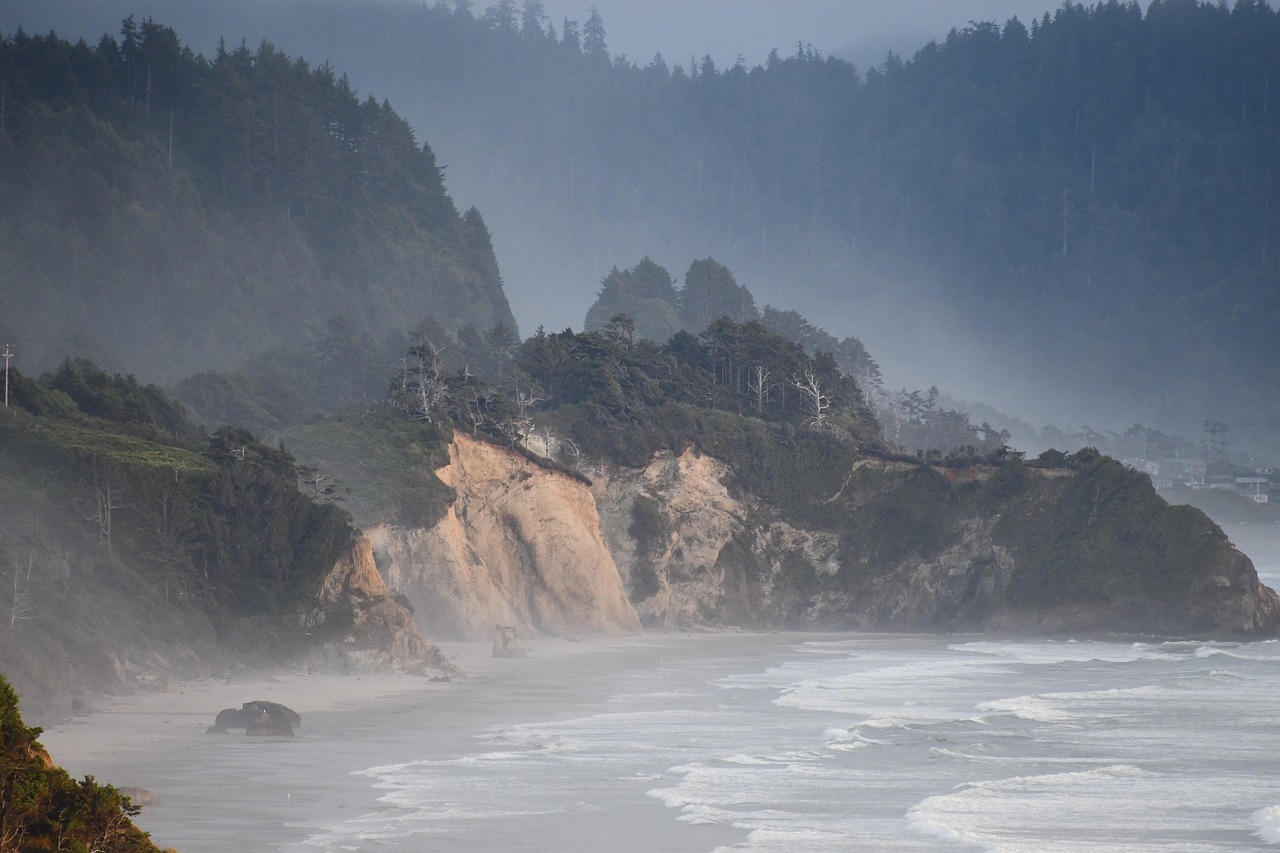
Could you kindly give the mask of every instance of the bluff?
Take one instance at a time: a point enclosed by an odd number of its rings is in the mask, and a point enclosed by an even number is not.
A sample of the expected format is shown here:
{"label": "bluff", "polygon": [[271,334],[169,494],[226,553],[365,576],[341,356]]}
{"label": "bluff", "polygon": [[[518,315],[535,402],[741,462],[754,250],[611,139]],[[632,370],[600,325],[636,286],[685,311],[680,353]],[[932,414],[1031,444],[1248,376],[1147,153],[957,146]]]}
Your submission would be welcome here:
{"label": "bluff", "polygon": [[726,624],[765,627],[983,631],[1052,634],[1104,632],[1228,636],[1274,635],[1280,627],[1280,599],[1260,582],[1248,558],[1232,547],[1222,530],[1196,509],[1166,505],[1144,476],[1086,451],[1061,468],[1037,467],[1019,462],[958,468],[865,457],[853,461],[843,486],[826,501],[843,509],[837,525],[796,525],[759,499],[731,489],[735,474],[727,464],[690,448],[683,453],[660,452],[645,469],[615,469],[595,482],[605,535],[645,624],[662,627]]}
{"label": "bluff", "polygon": [[[678,332],[664,347],[635,336],[624,317],[598,332],[539,334],[524,343],[513,360],[521,397],[510,401],[465,371],[451,377],[429,368],[378,409],[316,422],[285,434],[300,460],[351,487],[349,507],[374,544],[375,557],[391,588],[409,599],[426,634],[487,638],[495,623],[548,634],[698,626],[1239,636],[1274,635],[1280,627],[1280,602],[1213,522],[1195,508],[1168,506],[1145,476],[1089,448],[1068,456],[1053,450],[1030,462],[1008,447],[904,455],[886,436],[859,385],[825,353],[811,354],[758,324],[718,320],[697,338]],[[440,390],[438,401],[426,406],[414,387]],[[959,433],[980,434],[962,418]]]}
{"label": "bluff", "polygon": [[11,405],[0,416],[0,596],[0,668],[37,712],[58,711],[78,692],[164,689],[172,677],[209,676],[242,661],[256,666],[309,664],[328,669],[451,670],[436,649],[423,638],[404,603],[390,596],[374,566],[368,541],[356,535],[346,511],[301,491],[302,472],[285,449],[268,447],[230,427],[206,436],[186,420],[182,409],[155,386],[142,386],[130,377],[110,376],[86,362],[69,362],[39,383],[11,370]]}
{"label": "bluff", "polygon": [[656,452],[643,468],[605,463],[590,466],[591,485],[513,450],[457,432],[447,444],[447,462],[433,471],[454,493],[436,522],[419,526],[364,519],[375,556],[391,588],[409,599],[425,634],[487,640],[496,624],[514,625],[522,634],[610,634],[637,630],[729,627],[987,632],[1049,635],[1110,633],[1230,637],[1271,636],[1280,631],[1280,599],[1260,582],[1250,562],[1205,515],[1190,507],[1168,506],[1145,477],[1089,450],[1051,463],[1019,460],[959,466],[857,454],[834,476],[835,487],[809,507],[781,506],[740,487],[741,473],[697,446]]}
{"label": "bluff", "polygon": [[456,492],[456,499],[436,525],[416,528],[383,523],[367,530],[383,563],[389,583],[411,601],[422,622],[434,635],[487,640],[496,624],[515,626],[519,632],[561,635],[630,633],[640,629],[640,621],[625,592],[619,571],[601,536],[597,508],[591,492],[580,480],[536,464],[527,457],[456,432],[448,449],[449,463],[434,473]]}

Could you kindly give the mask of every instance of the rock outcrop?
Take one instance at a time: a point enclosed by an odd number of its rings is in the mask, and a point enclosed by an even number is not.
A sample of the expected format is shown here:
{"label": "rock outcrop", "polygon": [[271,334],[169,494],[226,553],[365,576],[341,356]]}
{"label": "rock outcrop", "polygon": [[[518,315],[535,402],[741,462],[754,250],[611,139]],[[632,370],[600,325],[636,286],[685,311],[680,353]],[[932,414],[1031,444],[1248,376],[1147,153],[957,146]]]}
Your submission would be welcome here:
{"label": "rock outcrop", "polygon": [[456,491],[456,500],[442,520],[430,529],[404,529],[384,524],[367,530],[391,586],[410,600],[420,623],[434,636],[483,640],[491,638],[495,625],[511,625],[524,635],[624,634],[640,629],[640,621],[626,594],[618,569],[600,534],[597,508],[587,485],[570,476],[538,465],[518,454],[458,433],[450,448],[450,463],[435,473]]}
{"label": "rock outcrop", "polygon": [[797,570],[825,575],[835,571],[839,537],[827,532],[803,530],[785,522],[749,496],[734,496],[729,489],[733,473],[724,463],[691,448],[679,455],[661,451],[644,470],[613,469],[599,473],[592,488],[601,509],[601,528],[644,624],[663,628],[709,625],[809,624],[821,614],[809,600],[807,584],[797,584]]}
{"label": "rock outcrop", "polygon": [[[1280,599],[1260,584],[1250,563],[1201,512],[1164,503],[1145,477],[1091,451],[1034,464],[1012,459],[956,467],[866,454],[832,454],[847,471],[824,471],[813,481],[789,480],[791,491],[764,500],[745,485],[754,479],[692,446],[679,454],[661,450],[641,469],[606,465],[592,470],[592,485],[490,443],[455,433],[447,463],[435,474],[453,490],[454,502],[433,527],[410,529],[382,523],[367,531],[388,584],[412,603],[419,625],[435,636],[487,641],[503,625],[522,636],[623,633],[640,628],[715,627],[984,631],[1049,634],[1141,633],[1171,636],[1256,636],[1280,633]],[[359,560],[334,570],[321,597],[352,600],[358,627],[345,647],[358,646],[358,637],[383,632],[368,649],[399,648],[402,659],[418,657],[423,641],[402,623],[407,614],[388,598],[365,547]]]}
{"label": "rock outcrop", "polygon": [[499,625],[495,627],[494,641],[491,656],[495,658],[522,658],[527,657],[527,652],[519,643],[517,639],[517,632],[514,626],[506,625]]}
{"label": "rock outcrop", "polygon": [[243,704],[240,708],[224,709],[217,714],[214,725],[207,730],[206,734],[227,733],[233,729],[244,729],[247,735],[262,736],[274,735],[291,737],[302,724],[301,716],[294,710],[282,704],[266,700],[254,700]]}
{"label": "rock outcrop", "polygon": [[870,458],[858,459],[839,493],[809,510],[807,524],[789,507],[769,506],[732,488],[734,474],[724,463],[691,449],[681,454],[659,453],[644,470],[613,469],[595,479],[602,529],[644,622],[661,628],[682,625],[988,631],[1048,634],[1106,632],[1228,636],[1271,635],[1280,631],[1280,598],[1260,584],[1251,564],[1203,513],[1164,503],[1144,476],[1100,457],[1069,468],[1039,469],[1016,462],[959,469]]}
{"label": "rock outcrop", "polygon": [[[310,654],[309,663],[313,668],[340,672],[391,670],[420,675],[461,673],[444,656],[437,647],[425,639],[409,607],[392,596],[376,566],[370,539],[359,535],[350,551],[343,555],[323,581],[315,608],[305,617],[309,626],[335,632],[335,639],[322,645]],[[333,625],[334,619],[341,619],[344,624]]]}

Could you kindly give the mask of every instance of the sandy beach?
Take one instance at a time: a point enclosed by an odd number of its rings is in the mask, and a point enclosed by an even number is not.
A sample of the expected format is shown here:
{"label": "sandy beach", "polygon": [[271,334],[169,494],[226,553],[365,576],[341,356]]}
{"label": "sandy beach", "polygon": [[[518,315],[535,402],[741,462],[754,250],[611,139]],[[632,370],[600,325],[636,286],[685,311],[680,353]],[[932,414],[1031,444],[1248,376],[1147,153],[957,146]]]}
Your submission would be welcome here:
{"label": "sandy beach", "polygon": [[[314,837],[322,824],[376,814],[387,807],[363,769],[403,762],[451,758],[484,752],[488,747],[480,738],[493,727],[589,713],[610,697],[625,692],[629,672],[712,653],[755,658],[780,649],[778,636],[741,634],[657,635],[580,642],[550,639],[528,640],[528,659],[493,659],[488,644],[443,644],[444,652],[470,676],[447,683],[393,674],[343,676],[273,673],[253,681],[182,681],[174,691],[102,698],[89,714],[49,728],[41,738],[55,760],[75,776],[92,775],[113,785],[144,787],[156,797],[136,821],[157,843],[184,851],[365,849],[364,844],[332,846]],[[530,817],[528,821],[503,820],[502,836],[441,839],[441,850],[708,851],[740,841],[744,834],[727,828],[677,822],[678,813],[644,794],[650,783],[641,780],[573,818]],[[218,711],[258,699],[280,702],[299,712],[304,721],[295,738],[247,737],[242,733],[205,734]]]}

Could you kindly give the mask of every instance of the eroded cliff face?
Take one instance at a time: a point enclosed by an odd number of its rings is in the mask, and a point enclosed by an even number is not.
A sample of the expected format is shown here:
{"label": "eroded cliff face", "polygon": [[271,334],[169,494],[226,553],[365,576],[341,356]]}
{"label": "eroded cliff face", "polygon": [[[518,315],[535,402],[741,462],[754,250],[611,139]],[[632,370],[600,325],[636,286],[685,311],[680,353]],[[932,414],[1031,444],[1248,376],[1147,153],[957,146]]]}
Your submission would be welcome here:
{"label": "eroded cliff face", "polygon": [[319,630],[329,629],[336,632],[335,639],[310,652],[309,663],[316,668],[343,671],[377,671],[390,670],[421,675],[460,673],[436,647],[424,638],[408,607],[392,597],[376,566],[370,539],[359,535],[349,551],[341,557],[323,581],[316,606],[306,617],[307,624]]}
{"label": "eroded cliff face", "polygon": [[367,530],[389,584],[412,602],[418,622],[433,636],[482,640],[492,639],[495,625],[512,625],[523,635],[623,634],[640,630],[640,621],[627,596],[613,557],[602,539],[596,505],[586,485],[570,476],[538,466],[517,454],[457,433],[450,449],[450,463],[435,473],[458,494],[445,517],[431,529],[406,529],[384,524]]}
{"label": "eroded cliff face", "polygon": [[1076,470],[1031,468],[1019,464],[952,469],[866,458],[856,461],[841,491],[809,514],[817,522],[799,525],[782,520],[796,515],[735,492],[733,472],[719,461],[691,449],[680,455],[661,453],[644,470],[613,469],[597,475],[593,489],[600,506],[602,529],[643,622],[655,626],[721,625],[1040,633],[1107,632],[1232,636],[1273,634],[1280,630],[1280,598],[1259,583],[1251,564],[1204,515],[1165,504],[1142,476],[1103,460]]}
{"label": "eroded cliff face", "polygon": [[839,538],[829,533],[803,530],[777,519],[759,501],[731,492],[732,472],[725,464],[692,448],[679,455],[662,451],[644,470],[614,469],[598,473],[592,488],[600,507],[601,527],[642,620],[650,626],[809,624],[821,620],[825,603],[813,598],[811,578],[835,573]]}

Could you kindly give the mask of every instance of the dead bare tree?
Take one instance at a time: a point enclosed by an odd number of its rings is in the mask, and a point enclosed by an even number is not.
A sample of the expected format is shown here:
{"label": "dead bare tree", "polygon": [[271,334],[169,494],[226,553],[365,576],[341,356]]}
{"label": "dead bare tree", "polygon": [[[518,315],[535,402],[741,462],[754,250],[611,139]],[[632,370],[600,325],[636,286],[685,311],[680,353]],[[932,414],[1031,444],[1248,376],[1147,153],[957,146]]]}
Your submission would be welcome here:
{"label": "dead bare tree", "polygon": [[404,406],[414,418],[433,422],[434,413],[443,401],[447,391],[446,373],[442,355],[443,349],[427,339],[420,339],[411,348],[409,358],[402,361],[400,376],[400,391]]}
{"label": "dead bare tree", "polygon": [[574,470],[579,472],[581,471],[582,453],[580,449],[572,439],[565,438],[561,444],[567,456],[573,460]]}
{"label": "dead bare tree", "polygon": [[537,404],[546,400],[546,396],[534,385],[530,384],[527,389],[522,389],[517,381],[516,386],[516,396],[515,400],[518,413],[516,421],[516,425],[523,439],[526,450],[528,449],[528,438],[534,427],[532,415],[532,410]]}
{"label": "dead bare tree", "polygon": [[752,367],[748,377],[748,391],[750,395],[753,409],[758,413],[763,413],[771,400],[771,395],[774,384],[772,380],[772,373],[763,365],[757,364]]}
{"label": "dead bare tree", "polygon": [[831,400],[823,391],[817,376],[812,369],[807,369],[801,374],[792,375],[791,385],[801,392],[810,416],[806,421],[806,425],[819,429],[825,429],[830,426],[828,412],[831,407]]}
{"label": "dead bare tree", "polygon": [[30,598],[30,583],[34,560],[32,556],[28,556],[27,564],[25,570],[25,577],[22,567],[16,563],[13,564],[12,571],[13,579],[9,626],[12,630],[21,621],[32,619],[36,617]]}
{"label": "dead bare tree", "polygon": [[124,490],[117,474],[109,463],[100,463],[95,455],[92,464],[94,483],[94,497],[93,518],[98,524],[100,535],[100,544],[106,547],[109,559],[114,556],[112,534],[113,512],[124,507],[121,496]]}

